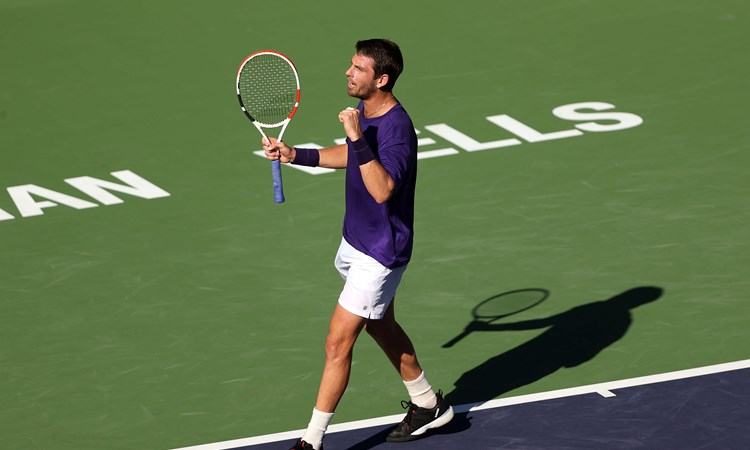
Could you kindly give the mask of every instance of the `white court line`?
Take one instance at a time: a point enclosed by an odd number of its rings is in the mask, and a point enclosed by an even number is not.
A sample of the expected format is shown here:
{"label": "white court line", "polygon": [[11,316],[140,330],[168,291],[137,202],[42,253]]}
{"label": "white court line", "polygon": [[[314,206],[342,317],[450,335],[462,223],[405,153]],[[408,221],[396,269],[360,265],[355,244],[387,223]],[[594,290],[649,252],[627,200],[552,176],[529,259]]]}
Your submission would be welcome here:
{"label": "white court line", "polygon": [[[750,368],[750,359],[740,361],[647,376],[570,388],[493,400],[479,404],[474,403],[453,407],[456,413],[483,410],[547,400],[594,393],[607,397],[615,396],[611,391],[613,390],[664,382]],[[291,431],[195,446],[179,448],[174,450],[225,450],[245,446],[295,439],[302,435],[305,429]],[[402,418],[403,414],[394,415],[330,425],[327,433],[333,433],[360,429],[396,423]]]}

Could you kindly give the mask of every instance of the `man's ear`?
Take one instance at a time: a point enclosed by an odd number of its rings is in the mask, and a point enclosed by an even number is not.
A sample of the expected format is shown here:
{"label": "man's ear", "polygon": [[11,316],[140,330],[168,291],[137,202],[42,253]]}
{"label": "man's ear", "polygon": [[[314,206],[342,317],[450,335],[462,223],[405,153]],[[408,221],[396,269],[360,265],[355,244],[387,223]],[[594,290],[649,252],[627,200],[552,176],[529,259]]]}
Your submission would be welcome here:
{"label": "man's ear", "polygon": [[381,88],[387,85],[389,80],[389,78],[388,74],[382,74],[378,79],[376,84],[377,88]]}

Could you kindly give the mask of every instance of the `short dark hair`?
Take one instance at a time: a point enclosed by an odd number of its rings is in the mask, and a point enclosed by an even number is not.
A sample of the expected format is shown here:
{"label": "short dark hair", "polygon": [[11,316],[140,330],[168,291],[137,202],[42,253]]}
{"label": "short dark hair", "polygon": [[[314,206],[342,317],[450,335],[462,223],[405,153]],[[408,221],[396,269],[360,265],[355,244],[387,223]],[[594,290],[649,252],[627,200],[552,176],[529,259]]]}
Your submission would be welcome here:
{"label": "short dark hair", "polygon": [[357,53],[374,59],[374,68],[375,76],[378,77],[384,74],[388,74],[388,83],[382,89],[386,91],[391,91],[403,69],[403,58],[398,45],[391,41],[386,39],[369,39],[356,42],[356,49]]}

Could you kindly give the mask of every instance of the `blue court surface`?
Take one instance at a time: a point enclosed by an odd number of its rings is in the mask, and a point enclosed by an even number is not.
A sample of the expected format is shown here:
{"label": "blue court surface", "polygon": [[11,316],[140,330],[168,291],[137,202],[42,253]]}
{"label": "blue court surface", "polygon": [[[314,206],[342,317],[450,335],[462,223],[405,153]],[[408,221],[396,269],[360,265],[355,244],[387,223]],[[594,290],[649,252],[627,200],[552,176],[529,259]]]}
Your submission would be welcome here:
{"label": "blue court surface", "polygon": [[[335,425],[323,444],[327,450],[348,449],[352,450],[379,449],[628,449],[750,449],[750,360],[613,382],[497,400],[478,405],[461,405],[456,408],[457,415],[450,424],[421,439],[406,443],[385,443],[385,437],[399,416]],[[189,447],[190,450],[258,450],[287,449],[295,443],[294,435],[303,430],[226,442]]]}

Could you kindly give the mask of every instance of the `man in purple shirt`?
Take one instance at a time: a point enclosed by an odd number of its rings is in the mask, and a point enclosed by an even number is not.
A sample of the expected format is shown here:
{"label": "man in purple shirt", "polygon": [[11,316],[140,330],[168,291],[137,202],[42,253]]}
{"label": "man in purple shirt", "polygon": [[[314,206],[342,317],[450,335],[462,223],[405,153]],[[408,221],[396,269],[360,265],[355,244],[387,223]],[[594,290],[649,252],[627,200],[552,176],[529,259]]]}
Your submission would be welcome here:
{"label": "man in purple shirt", "polygon": [[358,41],[350,68],[346,71],[348,95],[360,99],[359,106],[341,111],[338,117],[347,136],[346,144],[322,149],[292,148],[271,138],[270,146],[263,142],[266,158],[286,163],[333,168],[346,168],[346,207],[342,241],[336,256],[335,265],[345,283],[330,322],[326,345],[326,359],[317,399],[308,428],[292,450],[322,450],[323,436],[348,383],[354,343],[363,329],[374,338],[401,376],[410,396],[406,418],[388,434],[387,441],[408,441],[449,422],[453,416],[452,407],[430,385],[418,361],[411,341],[395,319],[394,302],[396,289],[411,257],[413,242],[414,201],[417,167],[417,137],[410,117],[391,92],[403,68],[403,61],[399,46],[383,38]]}

